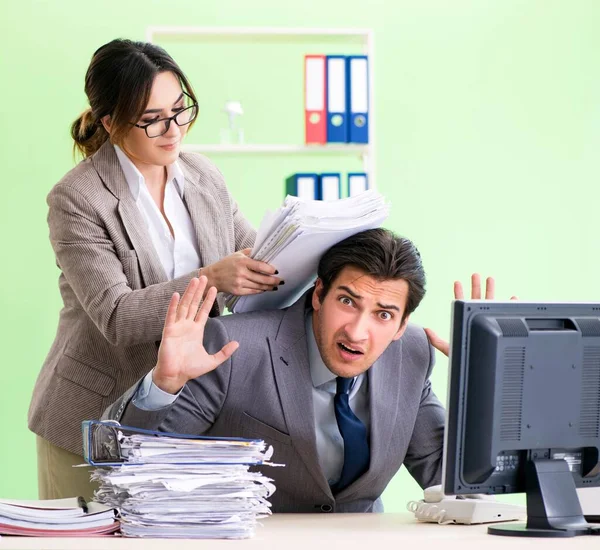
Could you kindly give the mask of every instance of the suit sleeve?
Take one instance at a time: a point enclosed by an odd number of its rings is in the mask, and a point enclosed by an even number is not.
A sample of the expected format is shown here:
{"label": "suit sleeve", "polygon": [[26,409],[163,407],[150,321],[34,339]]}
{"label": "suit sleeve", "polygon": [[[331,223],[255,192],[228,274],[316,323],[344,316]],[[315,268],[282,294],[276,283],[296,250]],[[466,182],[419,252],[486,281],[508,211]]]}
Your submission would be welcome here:
{"label": "suit sleeve", "polygon": [[198,276],[196,271],[167,282],[153,285],[136,291],[130,288],[113,242],[96,210],[80,192],[66,185],[59,185],[52,190],[48,197],[49,212],[48,217],[50,239],[58,265],[86,313],[110,343],[117,346],[127,346],[160,340],[164,320],[170,299],[174,292],[182,293],[193,276]]}
{"label": "suit sleeve", "polygon": [[430,377],[435,361],[435,353],[433,347],[428,343],[429,353],[429,363],[421,396],[420,404],[411,440],[407,452],[404,463],[408,471],[423,489],[441,483],[443,446],[445,419],[445,410],[433,391],[431,385]]}
{"label": "suit sleeve", "polygon": [[[143,380],[139,381],[105,411],[102,418],[116,420],[125,425],[165,432],[174,432],[201,435],[207,432],[216,421],[226,400],[235,355],[209,373],[188,382],[173,403],[157,410],[144,410],[135,405],[134,398]],[[213,354],[220,350],[230,339],[223,324],[218,319],[209,319],[205,328],[204,345],[208,353]]]}

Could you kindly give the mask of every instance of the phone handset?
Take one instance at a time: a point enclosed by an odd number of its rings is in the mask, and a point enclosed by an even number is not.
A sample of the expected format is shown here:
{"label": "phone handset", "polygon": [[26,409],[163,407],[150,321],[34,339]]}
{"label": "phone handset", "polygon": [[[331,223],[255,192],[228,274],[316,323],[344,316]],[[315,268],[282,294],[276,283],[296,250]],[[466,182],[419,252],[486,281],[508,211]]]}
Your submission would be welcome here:
{"label": "phone handset", "polygon": [[457,497],[444,495],[441,484],[429,487],[424,490],[423,500],[419,501],[409,501],[407,504],[408,511],[414,513],[416,518],[421,521],[435,522],[441,524],[446,524],[453,523],[454,519],[448,517],[447,511],[442,503],[446,500],[454,499]]}
{"label": "phone handset", "polygon": [[524,506],[497,502],[494,496],[479,494],[449,496],[444,494],[441,485],[436,485],[424,490],[423,500],[407,502],[407,510],[412,512],[419,521],[432,522],[442,524],[457,523],[462,524],[483,523],[515,520],[524,518],[527,512]]}

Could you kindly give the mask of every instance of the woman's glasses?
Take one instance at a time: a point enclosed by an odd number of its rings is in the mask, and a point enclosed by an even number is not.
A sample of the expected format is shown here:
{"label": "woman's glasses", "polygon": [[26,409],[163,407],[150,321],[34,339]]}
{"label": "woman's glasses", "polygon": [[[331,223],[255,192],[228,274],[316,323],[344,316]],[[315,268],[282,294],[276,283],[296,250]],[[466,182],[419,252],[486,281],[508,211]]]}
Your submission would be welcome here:
{"label": "woman's glasses", "polygon": [[[169,129],[172,121],[181,127],[190,124],[197,117],[198,111],[198,103],[194,103],[189,106],[184,108],[173,116],[153,121],[147,124],[134,124],[134,126],[144,129],[146,134],[150,138],[155,138],[164,135]],[[191,100],[192,98],[187,93],[183,92],[185,96]]]}

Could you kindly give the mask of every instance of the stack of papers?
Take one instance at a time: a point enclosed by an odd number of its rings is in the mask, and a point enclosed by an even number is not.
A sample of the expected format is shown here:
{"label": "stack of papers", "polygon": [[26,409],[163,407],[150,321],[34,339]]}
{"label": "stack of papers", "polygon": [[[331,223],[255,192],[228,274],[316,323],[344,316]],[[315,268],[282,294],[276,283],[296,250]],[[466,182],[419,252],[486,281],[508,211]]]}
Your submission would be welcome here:
{"label": "stack of papers", "polygon": [[12,535],[47,536],[63,537],[80,536],[95,536],[109,534],[119,530],[119,522],[115,519],[115,508],[91,501],[87,505],[87,514],[80,505],[77,498],[68,498],[53,500],[0,500],[0,534]]}
{"label": "stack of papers", "polygon": [[91,477],[101,485],[95,496],[98,501],[119,509],[121,516],[121,530],[124,536],[174,538],[247,538],[253,536],[257,520],[270,514],[270,503],[266,500],[275,490],[272,480],[257,472],[250,472],[250,465],[260,464],[269,459],[274,451],[261,440],[194,439],[138,434],[127,435],[119,432],[120,453],[125,459],[122,465],[97,468]]}
{"label": "stack of papers", "polygon": [[120,438],[120,450],[123,457],[128,463],[145,464],[184,464],[188,463],[195,464],[215,463],[222,464],[261,464],[265,458],[265,444],[262,440],[224,439],[196,439],[167,437],[163,438],[139,434],[126,435],[122,434]]}
{"label": "stack of papers", "polygon": [[228,295],[226,303],[231,312],[240,313],[264,309],[274,309],[287,307],[295,302],[315,281],[319,261],[324,252],[334,245],[348,237],[364,230],[380,227],[389,214],[389,207],[382,195],[374,190],[368,190],[352,197],[333,201],[320,201],[304,200],[291,196],[287,196],[282,207],[275,212],[267,212],[261,223],[251,257],[271,264],[279,271],[279,275],[285,282],[285,286],[280,286],[276,292],[268,291],[257,295],[239,296]]}

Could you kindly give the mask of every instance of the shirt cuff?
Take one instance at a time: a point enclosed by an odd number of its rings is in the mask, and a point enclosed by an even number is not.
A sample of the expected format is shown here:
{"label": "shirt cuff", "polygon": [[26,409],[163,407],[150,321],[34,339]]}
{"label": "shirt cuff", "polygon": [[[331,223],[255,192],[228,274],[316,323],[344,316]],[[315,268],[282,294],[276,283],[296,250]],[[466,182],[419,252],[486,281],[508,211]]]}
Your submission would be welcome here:
{"label": "shirt cuff", "polygon": [[175,395],[165,392],[153,383],[152,377],[153,371],[152,369],[144,378],[137,390],[133,398],[133,404],[139,409],[149,411],[153,411],[161,409],[170,405],[177,399],[181,392],[181,390]]}

